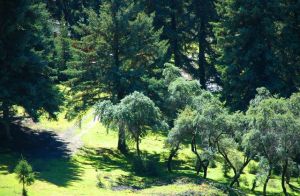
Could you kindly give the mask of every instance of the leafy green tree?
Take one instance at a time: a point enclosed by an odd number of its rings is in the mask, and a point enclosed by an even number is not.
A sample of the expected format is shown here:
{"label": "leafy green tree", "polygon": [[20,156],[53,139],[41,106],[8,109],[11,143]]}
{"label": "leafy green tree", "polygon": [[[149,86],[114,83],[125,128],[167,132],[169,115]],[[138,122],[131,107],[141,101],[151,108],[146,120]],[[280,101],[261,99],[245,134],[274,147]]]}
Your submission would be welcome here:
{"label": "leafy green tree", "polygon": [[139,145],[143,136],[145,136],[148,130],[153,130],[151,131],[159,130],[163,130],[167,128],[166,123],[165,125],[162,117],[161,113],[158,107],[156,107],[153,101],[141,93],[135,92],[122,99],[120,103],[117,107],[117,118],[124,124],[125,128],[130,134],[130,135],[134,140],[136,144],[136,148],[138,157],[140,157],[140,150]]}
{"label": "leafy green tree", "polygon": [[187,105],[191,104],[194,96],[200,95],[202,91],[200,83],[198,81],[188,78],[184,78],[180,69],[171,64],[166,63],[163,72],[162,71],[163,78],[158,79],[152,78],[149,81],[148,91],[149,91],[153,98],[152,98],[155,102],[160,108],[168,120],[171,125],[176,117],[177,113],[184,109]]}
{"label": "leafy green tree", "polygon": [[[220,128],[219,123],[223,122],[219,114],[223,113],[223,107],[221,102],[217,102],[217,100],[211,93],[207,92],[203,92],[198,96],[194,96],[192,101],[188,104],[186,108],[180,113],[175,121],[173,129],[169,133],[168,137],[167,142],[172,147],[170,155],[168,161],[168,168],[171,172],[171,162],[178,149],[180,144],[190,144],[192,152],[196,155],[198,164],[196,167],[198,175],[202,168],[203,170],[205,179],[207,175],[207,169],[209,165],[210,160],[212,160],[215,151],[214,148],[214,138],[218,138],[219,131],[221,132]],[[213,105],[215,100],[219,105]],[[199,148],[203,149],[200,154]]]}
{"label": "leafy green tree", "polygon": [[250,124],[254,132],[252,138],[256,137],[259,138],[255,140],[251,139],[250,141],[256,141],[256,143],[252,143],[252,145],[257,147],[257,149],[267,160],[269,165],[269,169],[267,177],[264,184],[264,195],[266,192],[267,184],[270,178],[272,170],[277,162],[281,163],[282,169],[282,188],[285,195],[287,195],[287,192],[285,186],[286,177],[287,173],[287,169],[289,165],[289,160],[295,158],[296,153],[299,148],[300,135],[299,126],[299,116],[291,108],[297,106],[294,101],[298,99],[296,93],[291,99],[287,99],[272,97],[262,99],[259,103],[255,105],[251,105],[247,113],[250,117],[251,121]]}
{"label": "leafy green tree", "polygon": [[159,108],[155,106],[154,102],[149,98],[143,94],[138,92],[135,92],[123,98],[117,105],[113,105],[110,101],[104,101],[97,104],[96,109],[96,116],[99,116],[100,122],[104,124],[108,128],[114,128],[126,130],[130,135],[131,138],[135,141],[136,145],[136,149],[138,157],[140,158],[140,146],[141,138],[145,136],[149,130],[153,130],[152,131],[165,129],[168,127],[164,122]]}
{"label": "leafy green tree", "polygon": [[1,122],[5,127],[8,138],[11,138],[9,126],[15,113],[12,106],[22,106],[30,117],[36,120],[44,111],[49,113],[50,117],[55,117],[55,113],[59,110],[59,106],[61,103],[61,97],[59,91],[53,84],[49,77],[51,57],[53,50],[53,41],[52,33],[49,22],[50,20],[49,14],[46,9],[45,4],[34,1],[27,0],[23,1],[11,0],[13,1],[0,1],[0,63],[1,67],[0,72],[0,103],[2,114]]}
{"label": "leafy green tree", "polygon": [[22,158],[18,163],[14,171],[17,175],[17,177],[20,183],[22,183],[23,188],[22,191],[22,195],[25,196],[27,195],[26,186],[25,188],[26,184],[28,186],[33,184],[35,179],[34,173],[31,166],[30,165],[26,160]]}

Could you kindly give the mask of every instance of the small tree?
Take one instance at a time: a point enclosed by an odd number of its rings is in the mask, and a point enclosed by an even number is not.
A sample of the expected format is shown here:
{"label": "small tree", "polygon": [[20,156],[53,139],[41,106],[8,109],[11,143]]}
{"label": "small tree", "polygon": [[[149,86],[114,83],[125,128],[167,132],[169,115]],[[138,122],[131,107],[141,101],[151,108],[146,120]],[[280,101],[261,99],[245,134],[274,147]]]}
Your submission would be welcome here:
{"label": "small tree", "polygon": [[148,130],[155,130],[167,128],[167,124],[163,121],[161,113],[158,107],[156,107],[153,101],[149,98],[143,94],[138,92],[135,92],[123,98],[119,104],[114,105],[109,101],[104,101],[97,104],[96,109],[96,115],[100,117],[100,121],[108,128],[119,129],[123,129],[129,133],[131,138],[136,142],[136,148],[138,157],[140,157],[140,150],[139,146],[141,139],[141,137],[145,136]]}
{"label": "small tree", "polygon": [[143,94],[138,92],[134,92],[123,99],[121,101],[118,105],[116,111],[117,118],[119,122],[124,125],[126,130],[130,133],[130,135],[136,143],[136,148],[138,157],[140,157],[140,150],[139,146],[141,137],[145,136],[148,130],[154,130],[163,129],[167,127],[162,118],[161,112],[160,112],[159,108],[155,106],[154,102],[149,98]]}
{"label": "small tree", "polygon": [[28,186],[33,184],[35,179],[34,173],[31,166],[26,160],[22,158],[19,162],[14,171],[17,175],[17,177],[20,183],[22,183],[23,188],[22,193],[23,196],[25,196],[27,195],[26,186],[25,188],[26,184]]}

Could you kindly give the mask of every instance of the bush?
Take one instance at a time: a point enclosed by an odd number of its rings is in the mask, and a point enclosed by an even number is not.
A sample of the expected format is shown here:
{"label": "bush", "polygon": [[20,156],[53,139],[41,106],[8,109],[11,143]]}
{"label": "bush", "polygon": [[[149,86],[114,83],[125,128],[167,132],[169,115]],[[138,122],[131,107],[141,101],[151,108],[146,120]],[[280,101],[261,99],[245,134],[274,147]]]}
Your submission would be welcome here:
{"label": "bush", "polygon": [[145,174],[146,168],[142,159],[138,158],[134,158],[132,162],[132,169],[137,175],[141,175]]}
{"label": "bush", "polygon": [[160,169],[158,163],[158,161],[156,160],[147,160],[146,163],[146,171],[147,175],[155,177],[160,175]]}
{"label": "bush", "polygon": [[253,175],[257,174],[258,170],[258,166],[254,163],[253,162],[249,164],[249,173],[251,174],[255,174]]}
{"label": "bush", "polygon": [[217,165],[215,160],[211,160],[213,161],[210,161],[209,167],[212,168],[217,168]]}
{"label": "bush", "polygon": [[151,159],[144,159],[134,158],[132,164],[132,168],[134,172],[138,175],[156,176],[159,176],[160,174],[160,168],[158,164],[159,161],[158,158],[155,158],[151,157]]}

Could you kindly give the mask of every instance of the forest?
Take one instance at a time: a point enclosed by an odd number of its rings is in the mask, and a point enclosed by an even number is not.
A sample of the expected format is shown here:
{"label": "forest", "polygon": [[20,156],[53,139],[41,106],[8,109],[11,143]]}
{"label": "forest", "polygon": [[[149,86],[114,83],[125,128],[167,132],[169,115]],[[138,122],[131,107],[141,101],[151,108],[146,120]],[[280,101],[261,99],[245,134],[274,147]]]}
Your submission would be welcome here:
{"label": "forest", "polygon": [[300,195],[300,0],[49,0],[0,0],[0,196],[27,195],[195,195],[293,195]]}

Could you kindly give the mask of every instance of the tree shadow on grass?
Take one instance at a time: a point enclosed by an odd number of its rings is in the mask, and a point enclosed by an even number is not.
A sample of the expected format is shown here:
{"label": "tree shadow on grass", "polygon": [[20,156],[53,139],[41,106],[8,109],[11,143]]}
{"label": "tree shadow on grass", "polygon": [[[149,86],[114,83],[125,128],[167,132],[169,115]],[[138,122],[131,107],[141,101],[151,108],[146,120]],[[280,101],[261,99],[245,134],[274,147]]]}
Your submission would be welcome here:
{"label": "tree shadow on grass", "polygon": [[80,149],[79,156],[83,157],[84,159],[80,162],[84,164],[89,164],[93,166],[95,168],[104,171],[111,172],[111,171],[116,169],[120,169],[124,171],[131,171],[131,167],[129,159],[130,161],[131,156],[125,157],[127,156],[122,155],[119,151],[105,148],[99,148],[97,149],[84,147]]}
{"label": "tree shadow on grass", "polygon": [[60,140],[58,136],[53,132],[43,130],[39,131],[35,131],[25,127],[15,124],[11,124],[11,131],[14,139],[11,141],[6,140],[0,136],[0,141],[6,141],[0,143],[0,151],[1,155],[0,160],[0,171],[6,170],[8,173],[12,173],[15,166],[22,156],[33,166],[33,169],[36,173],[36,177],[38,180],[45,181],[60,186],[68,186],[71,182],[79,180],[82,170],[76,161],[72,159],[70,150],[68,148],[68,144],[64,141]]}

